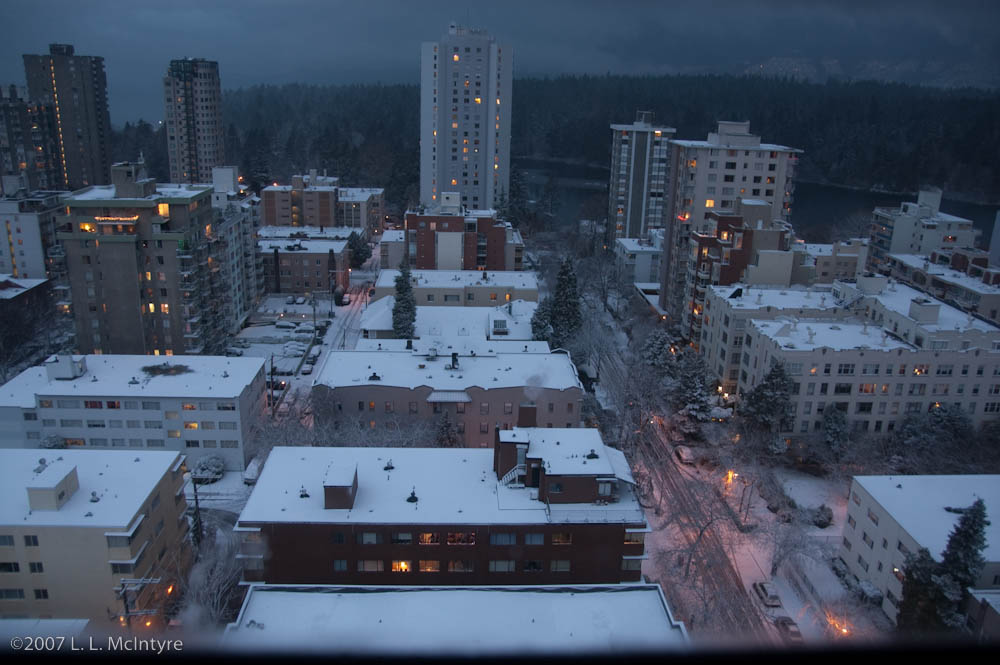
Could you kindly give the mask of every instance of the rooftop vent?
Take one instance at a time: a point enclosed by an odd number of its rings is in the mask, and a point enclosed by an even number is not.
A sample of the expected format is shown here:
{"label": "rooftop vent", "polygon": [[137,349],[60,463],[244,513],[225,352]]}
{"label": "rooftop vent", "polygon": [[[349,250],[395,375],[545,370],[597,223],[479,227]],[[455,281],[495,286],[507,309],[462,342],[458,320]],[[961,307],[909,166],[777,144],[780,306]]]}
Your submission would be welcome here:
{"label": "rooftop vent", "polygon": [[394,469],[391,458],[386,464],[383,469],[386,471],[390,471]]}
{"label": "rooftop vent", "polygon": [[96,491],[92,491],[91,494],[90,498],[90,502],[95,503],[99,502],[100,501],[100,497],[98,495]]}
{"label": "rooftop vent", "polygon": [[587,459],[596,459],[600,456],[596,453],[594,449],[591,449],[590,454],[589,452],[586,456]]}
{"label": "rooftop vent", "polygon": [[130,384],[128,385],[137,385],[140,383],[139,382],[136,377],[133,376],[128,383]]}
{"label": "rooftop vent", "polygon": [[411,492],[410,496],[405,500],[410,503],[414,503],[418,502],[418,498],[416,494],[415,493],[415,487],[414,487]]}
{"label": "rooftop vent", "polygon": [[303,486],[301,487],[300,488],[299,497],[302,498],[309,498],[309,494],[304,486]]}
{"label": "rooftop vent", "polygon": [[378,374],[374,372],[369,376],[369,380],[376,381],[380,380],[380,378]]}

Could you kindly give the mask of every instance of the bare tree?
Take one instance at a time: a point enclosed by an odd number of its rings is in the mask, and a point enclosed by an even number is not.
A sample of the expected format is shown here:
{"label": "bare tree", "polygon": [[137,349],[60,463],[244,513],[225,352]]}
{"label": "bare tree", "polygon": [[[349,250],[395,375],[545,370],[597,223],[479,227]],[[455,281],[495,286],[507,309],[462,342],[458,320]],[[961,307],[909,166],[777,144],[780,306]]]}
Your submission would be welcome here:
{"label": "bare tree", "polygon": [[238,557],[241,545],[239,537],[232,533],[223,533],[220,528],[216,534],[213,548],[203,548],[201,558],[192,567],[187,586],[184,604],[181,614],[186,625],[220,627],[233,619],[235,612],[235,597],[239,590],[239,584],[242,574],[242,566]]}

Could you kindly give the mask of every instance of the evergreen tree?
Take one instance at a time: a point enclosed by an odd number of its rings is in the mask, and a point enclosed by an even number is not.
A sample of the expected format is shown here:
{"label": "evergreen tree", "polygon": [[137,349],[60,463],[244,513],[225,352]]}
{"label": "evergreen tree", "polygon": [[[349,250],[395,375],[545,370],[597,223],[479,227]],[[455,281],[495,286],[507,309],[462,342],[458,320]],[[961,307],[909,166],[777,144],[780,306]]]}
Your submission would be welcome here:
{"label": "evergreen tree", "polygon": [[845,412],[831,404],[824,409],[822,422],[824,441],[836,460],[840,459],[849,440],[849,429]]}
{"label": "evergreen tree", "polygon": [[538,305],[531,319],[532,339],[538,341],[549,341],[551,336],[552,330],[550,322],[550,316],[552,305],[552,299],[546,296]]}
{"label": "evergreen tree", "polygon": [[348,247],[350,251],[350,264],[352,268],[357,269],[361,267],[372,255],[372,250],[359,234],[352,231],[348,239]]}
{"label": "evergreen tree", "polygon": [[705,380],[709,373],[704,361],[701,356],[692,352],[683,354],[677,363],[677,380],[671,393],[671,399],[681,417],[678,422],[682,430],[689,434],[696,434],[699,430],[698,423],[709,421],[711,416],[710,394]]}
{"label": "evergreen tree", "polygon": [[411,274],[408,259],[405,255],[399,267],[400,273],[395,279],[395,301],[392,312],[393,330],[396,337],[400,339],[412,339],[415,331],[416,303],[411,282]]}
{"label": "evergreen tree", "polygon": [[445,409],[439,421],[435,438],[439,446],[449,448],[461,447],[461,444],[456,429],[452,422],[448,411]]}
{"label": "evergreen tree", "polygon": [[676,349],[674,340],[664,327],[656,327],[645,339],[642,350],[642,362],[662,375],[669,373],[676,360]]}
{"label": "evergreen tree", "polygon": [[780,431],[788,420],[788,408],[790,401],[792,382],[781,362],[775,364],[759,384],[741,398],[739,412],[750,426],[757,429],[773,432]]}
{"label": "evergreen tree", "polygon": [[580,296],[577,288],[576,275],[571,261],[568,257],[562,261],[557,278],[549,316],[549,322],[552,328],[551,341],[552,345],[557,348],[568,344],[583,323],[580,308]]}
{"label": "evergreen tree", "polygon": [[901,632],[916,635],[941,632],[944,627],[937,611],[937,604],[940,599],[934,579],[937,575],[938,564],[935,562],[926,548],[922,548],[915,554],[910,554],[906,560],[902,590],[902,597],[898,606],[897,629]]}
{"label": "evergreen tree", "polygon": [[965,509],[951,533],[946,548],[942,554],[942,570],[953,578],[962,590],[974,586],[985,565],[984,550],[986,546],[985,530],[988,523],[984,501],[979,497],[970,507]]}

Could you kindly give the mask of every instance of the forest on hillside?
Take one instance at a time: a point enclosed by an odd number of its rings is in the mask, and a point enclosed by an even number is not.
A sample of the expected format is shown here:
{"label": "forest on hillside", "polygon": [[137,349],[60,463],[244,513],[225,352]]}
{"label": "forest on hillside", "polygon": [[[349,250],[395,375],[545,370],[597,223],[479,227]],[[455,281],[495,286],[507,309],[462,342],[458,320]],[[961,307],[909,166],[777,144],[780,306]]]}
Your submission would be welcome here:
{"label": "forest on hillside", "polygon": [[[631,123],[637,109],[654,111],[657,122],[677,128],[677,138],[704,139],[718,119],[750,120],[751,131],[767,141],[804,149],[798,177],[809,182],[911,192],[926,184],[941,186],[950,196],[990,203],[1000,201],[1000,92],[971,89],[951,90],[874,82],[807,83],[786,79],[728,76],[562,76],[554,78],[517,79],[513,83],[512,154],[606,165],[610,156],[609,123]],[[327,86],[292,84],[254,87],[224,92],[227,162],[237,164],[252,182],[286,181],[290,175],[314,167],[340,177],[345,185],[385,186],[388,202],[403,206],[417,199],[419,170],[418,156],[419,88],[415,85],[369,85]],[[141,121],[114,132],[114,159],[134,159],[142,150],[154,178],[167,179],[165,132]]]}

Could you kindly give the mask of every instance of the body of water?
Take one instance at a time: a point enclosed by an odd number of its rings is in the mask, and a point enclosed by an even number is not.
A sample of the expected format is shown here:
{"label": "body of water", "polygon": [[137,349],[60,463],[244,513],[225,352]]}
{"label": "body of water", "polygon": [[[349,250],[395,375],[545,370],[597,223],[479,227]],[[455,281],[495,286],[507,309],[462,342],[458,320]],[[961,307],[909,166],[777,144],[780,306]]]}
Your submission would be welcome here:
{"label": "body of water", "polygon": [[[873,207],[897,207],[902,201],[916,201],[916,196],[865,191],[810,183],[797,183],[791,220],[799,236],[810,242],[827,242],[843,233],[838,231],[838,227],[846,227],[845,231],[862,227],[870,221]],[[610,169],[595,165],[573,164],[534,158],[513,158],[513,166],[521,170],[529,198],[538,199],[550,177],[554,177],[558,193],[558,203],[555,213],[560,224],[575,224],[581,217],[581,209],[587,201],[606,192]],[[942,212],[970,219],[982,232],[980,245],[988,246],[998,206],[951,200],[944,198],[941,205]]]}

